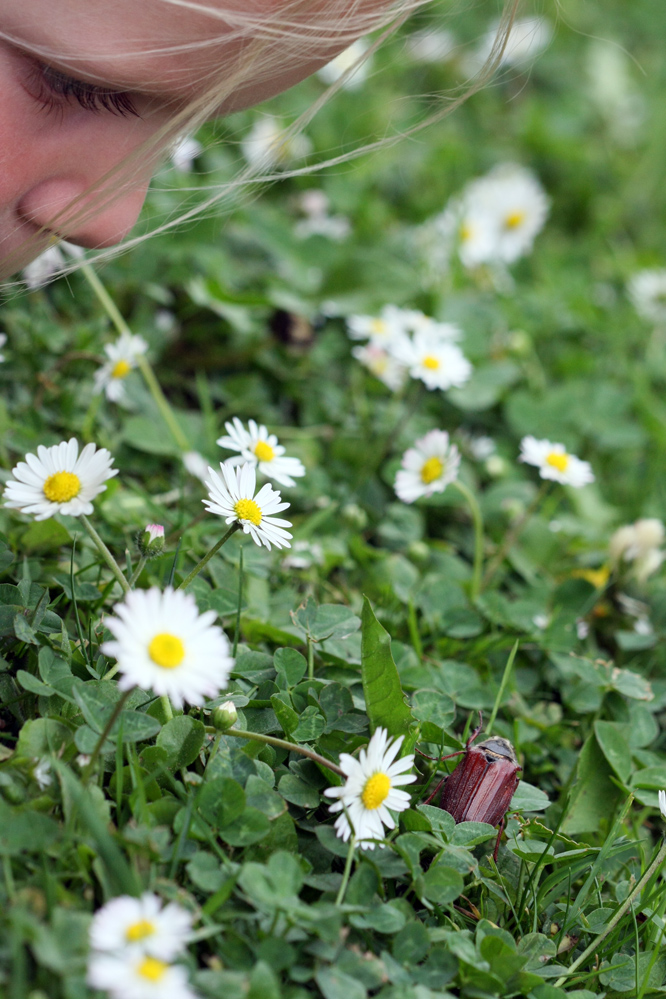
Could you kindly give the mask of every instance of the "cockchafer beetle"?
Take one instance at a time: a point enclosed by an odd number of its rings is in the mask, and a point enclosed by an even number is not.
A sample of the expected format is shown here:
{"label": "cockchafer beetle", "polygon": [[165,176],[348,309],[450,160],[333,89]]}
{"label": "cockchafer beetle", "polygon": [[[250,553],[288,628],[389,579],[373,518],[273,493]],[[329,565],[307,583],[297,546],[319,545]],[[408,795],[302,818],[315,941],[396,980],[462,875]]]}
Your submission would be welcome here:
{"label": "cockchafer beetle", "polygon": [[493,855],[496,861],[506,813],[519,781],[518,773],[523,769],[519,765],[513,745],[504,737],[492,736],[476,746],[472,746],[482,727],[482,720],[480,716],[480,724],[467,741],[464,749],[440,759],[446,760],[462,753],[463,758],[451,774],[444,777],[426,800],[426,804],[430,803],[442,787],[440,807],[449,812],[457,823],[465,821],[477,821],[500,826]]}

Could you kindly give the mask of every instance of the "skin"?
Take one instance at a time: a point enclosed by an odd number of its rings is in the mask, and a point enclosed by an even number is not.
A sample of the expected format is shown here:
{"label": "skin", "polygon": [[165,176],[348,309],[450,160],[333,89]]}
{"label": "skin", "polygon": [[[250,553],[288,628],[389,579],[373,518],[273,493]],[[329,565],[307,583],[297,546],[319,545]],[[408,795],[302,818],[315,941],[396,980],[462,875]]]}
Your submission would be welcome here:
{"label": "skin", "polygon": [[[67,209],[76,202],[77,215],[85,205],[86,193],[202,90],[204,77],[234,63],[245,44],[224,21],[153,0],[13,0],[0,0],[0,147],[0,262],[0,279],[16,272],[47,246],[50,236],[90,248],[109,247],[122,240],[133,227],[143,203],[155,161],[144,163],[123,186],[121,195],[89,217],[68,222]],[[314,72],[337,53],[339,45],[320,52],[318,57],[287,55],[279,70],[245,84],[228,97],[219,112],[238,110],[273,96]],[[42,75],[44,64],[58,74],[117,92],[128,92],[138,115],[122,115],[106,109],[82,107],[72,95],[53,94],[52,77]],[[209,4],[231,14],[236,11],[270,17],[282,0],[208,0]],[[214,42],[194,50],[174,51],[174,46]],[[53,106],[44,107],[44,92]]]}

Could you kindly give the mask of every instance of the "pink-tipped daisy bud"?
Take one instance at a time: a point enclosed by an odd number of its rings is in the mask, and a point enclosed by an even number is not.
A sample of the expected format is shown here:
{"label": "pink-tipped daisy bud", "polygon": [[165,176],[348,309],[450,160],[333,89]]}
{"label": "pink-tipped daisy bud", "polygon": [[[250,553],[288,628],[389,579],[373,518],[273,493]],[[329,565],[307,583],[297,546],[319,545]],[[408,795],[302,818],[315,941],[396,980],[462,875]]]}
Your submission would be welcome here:
{"label": "pink-tipped daisy bud", "polygon": [[137,546],[142,557],[147,558],[151,558],[160,555],[164,549],[164,526],[156,524],[148,524],[144,530],[137,535]]}
{"label": "pink-tipped daisy bud", "polygon": [[224,732],[233,727],[238,718],[236,707],[231,700],[227,701],[215,708],[212,714],[212,722],[217,731]]}

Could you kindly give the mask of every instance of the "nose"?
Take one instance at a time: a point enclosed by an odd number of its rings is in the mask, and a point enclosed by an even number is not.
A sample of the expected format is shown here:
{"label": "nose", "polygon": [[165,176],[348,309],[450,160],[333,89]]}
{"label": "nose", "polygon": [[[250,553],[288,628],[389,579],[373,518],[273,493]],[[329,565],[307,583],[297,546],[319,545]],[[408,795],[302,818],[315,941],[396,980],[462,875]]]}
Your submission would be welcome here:
{"label": "nose", "polygon": [[42,229],[50,230],[60,238],[87,248],[101,248],[113,246],[124,238],[135,224],[144,202],[148,184],[147,180],[113,193],[103,187],[91,190],[83,180],[64,178],[51,178],[42,180],[30,188],[21,198],[17,207],[20,218]]}

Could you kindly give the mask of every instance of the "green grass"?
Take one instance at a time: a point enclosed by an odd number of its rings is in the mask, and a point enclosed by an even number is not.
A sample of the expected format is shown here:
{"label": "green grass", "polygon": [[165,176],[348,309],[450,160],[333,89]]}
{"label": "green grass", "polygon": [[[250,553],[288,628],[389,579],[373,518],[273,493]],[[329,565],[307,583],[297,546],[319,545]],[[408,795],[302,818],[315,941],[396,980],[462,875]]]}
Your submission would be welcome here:
{"label": "green grass", "polygon": [[[401,144],[322,174],[281,181],[229,212],[146,242],[98,272],[125,323],[149,342],[149,359],[169,410],[136,370],[121,406],[93,396],[93,374],[117,331],[81,270],[36,292],[6,296],[0,323],[9,336],[0,370],[0,464],[4,478],[25,453],[75,437],[110,449],[119,469],[89,520],[124,572],[138,567],[135,534],[150,522],[166,525],[166,552],[142,566],[137,587],[179,585],[227,529],[203,509],[204,488],[181,464],[185,443],[214,463],[227,456],[215,443],[232,416],[264,422],[308,469],[288,498],[295,542],[310,543],[298,568],[236,532],[188,586],[201,611],[213,608],[238,652],[229,688],[204,707],[173,713],[149,692],[133,691],[88,773],[77,757],[93,753],[120,697],[99,646],[121,588],[80,521],[64,516],[43,522],[0,508],[0,994],[11,999],[82,999],[94,994],[85,984],[89,918],[110,897],[151,889],[193,911],[197,934],[187,953],[192,985],[202,997],[233,999],[428,999],[438,997],[649,995],[664,991],[662,829],[656,793],[666,786],[666,748],[660,726],[666,704],[666,578],[661,570],[642,583],[609,565],[608,542],[617,526],[664,512],[666,437],[664,336],[635,314],[625,284],[638,269],[665,264],[662,108],[664,11],[655,1],[631,8],[619,2],[565,9],[553,42],[529,73],[507,72],[443,123]],[[496,862],[492,859],[495,831],[422,804],[438,767],[419,754],[412,803],[385,848],[356,855],[341,899],[348,847],[336,838],[322,791],[338,778],[322,762],[359,749],[380,724],[434,758],[461,748],[480,711],[515,746],[524,772]],[[512,282],[501,287],[456,265],[434,282],[415,235],[468,181],[507,159],[532,168],[552,199],[549,218],[530,255],[511,267]],[[343,317],[376,310],[398,304],[461,325],[475,376],[462,391],[391,393],[352,359]],[[404,53],[405,32],[386,46],[361,92],[341,92],[307,128],[318,158],[410,124],[427,110],[430,94],[448,91],[462,79],[459,64],[416,65]],[[433,427],[447,430],[463,451],[461,481],[480,506],[485,584],[473,594],[474,525],[465,496],[453,489],[408,507],[391,488],[402,452]],[[173,212],[183,192],[232,177],[240,164],[239,142],[256,115],[248,111],[202,131],[205,149],[192,175],[160,174],[146,216]],[[600,35],[627,47],[627,72],[643,109],[635,131],[594,104],[587,80],[591,41]],[[593,466],[597,481],[580,492],[555,485],[541,494],[535,471],[516,460],[525,433],[561,442]],[[341,243],[294,236],[299,192],[320,185],[352,231]],[[231,696],[239,713],[237,728],[268,738],[262,742],[212,732],[212,710]],[[315,79],[273,102],[272,111],[290,121],[322,91]],[[465,44],[482,31],[493,13],[483,4],[446,22]],[[469,439],[492,436],[500,463],[475,460]],[[285,740],[315,753],[320,762],[279,744]],[[48,784],[34,778],[39,761],[48,761]]]}

